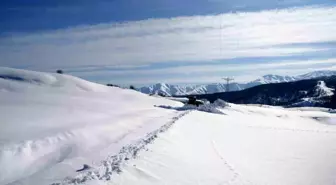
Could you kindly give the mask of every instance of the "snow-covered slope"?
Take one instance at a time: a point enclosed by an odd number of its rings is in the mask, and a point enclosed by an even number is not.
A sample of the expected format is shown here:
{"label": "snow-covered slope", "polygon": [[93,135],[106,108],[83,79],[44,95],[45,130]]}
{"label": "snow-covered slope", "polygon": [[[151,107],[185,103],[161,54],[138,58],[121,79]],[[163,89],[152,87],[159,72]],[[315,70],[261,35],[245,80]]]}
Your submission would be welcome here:
{"label": "snow-covered slope", "polygon": [[300,98],[296,98],[298,99],[298,101],[288,106],[295,107],[309,107],[320,106],[324,104],[329,104],[327,103],[330,97],[334,95],[334,89],[332,88],[327,87],[325,82],[323,81],[318,81],[314,89],[312,89],[312,92],[305,91],[303,92],[299,95],[297,96],[304,96]]}
{"label": "snow-covered slope", "polygon": [[333,185],[336,180],[334,173],[336,169],[336,158],[334,157],[336,149],[336,118],[334,114],[329,114],[323,109],[286,109],[275,107],[269,107],[232,105],[222,110],[225,115],[213,114],[195,111],[179,119],[167,132],[160,134],[156,140],[145,150],[141,151],[137,158],[126,163],[121,174],[115,176],[108,182],[92,180],[85,182],[91,185],[97,184],[150,185],[176,184],[185,185],[204,184],[211,185],[220,184],[241,185],[245,184],[266,185],[301,185],[314,184]]}
{"label": "snow-covered slope", "polygon": [[0,90],[3,91],[19,92],[24,91],[31,89],[43,88],[44,89],[50,89],[58,91],[77,91],[98,92],[105,92],[109,89],[102,85],[86,81],[79,78],[67,75],[56,74],[52,74],[23,70],[1,67],[0,70]]}
{"label": "snow-covered slope", "polygon": [[321,97],[332,96],[334,95],[334,89],[327,87],[324,81],[319,81],[316,87],[315,92],[317,97]]}
{"label": "snow-covered slope", "polygon": [[[161,83],[153,85],[141,87],[138,91],[148,94],[156,94],[160,93],[169,96],[178,95],[201,94],[208,94],[220,92],[226,92],[226,83],[217,83],[201,85],[183,85],[185,86],[177,85],[173,85]],[[272,74],[262,76],[262,77],[247,83],[234,83],[230,84],[230,91],[234,91],[241,90],[259,85],[263,84],[276,83],[289,82],[320,77],[327,76],[331,76],[336,75],[336,71],[317,71],[309,73],[302,75],[295,76],[291,76],[271,75]]]}
{"label": "snow-covered slope", "polygon": [[[307,109],[288,109],[266,106],[248,106],[231,104],[220,110],[210,105],[197,110],[181,107],[182,103],[162,98],[151,97],[135,91],[110,87],[88,82],[72,76],[28,71],[0,67],[0,185],[11,184],[30,185],[93,184],[121,184],[125,185],[140,184],[258,184],[275,184],[298,185],[315,184],[332,185],[336,180],[334,173],[336,169],[335,146],[336,134],[336,116],[321,108]],[[328,92],[321,82],[317,88],[324,92]]]}
{"label": "snow-covered slope", "polygon": [[154,107],[161,105],[179,106],[181,103],[160,98],[155,98],[132,90],[128,90],[96,84],[72,76],[57,74],[44,73],[6,68],[0,68],[0,185],[9,184],[49,184],[70,175],[75,175],[77,169],[82,168],[83,164],[94,164],[119,151],[125,144],[142,137],[147,133],[159,127],[176,115],[176,111]]}

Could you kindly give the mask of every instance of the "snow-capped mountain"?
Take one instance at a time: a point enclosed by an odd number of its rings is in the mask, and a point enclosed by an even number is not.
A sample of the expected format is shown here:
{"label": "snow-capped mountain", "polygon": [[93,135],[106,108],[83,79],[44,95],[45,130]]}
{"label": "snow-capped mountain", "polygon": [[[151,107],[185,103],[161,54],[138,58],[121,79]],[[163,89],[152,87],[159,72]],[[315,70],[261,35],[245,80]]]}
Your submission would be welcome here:
{"label": "snow-capped mountain", "polygon": [[256,80],[251,83],[256,82],[258,82],[262,84],[274,83],[289,82],[297,80],[297,78],[292,76],[285,76],[275,75],[267,74],[269,75],[264,75],[263,77]]}
{"label": "snow-capped mountain", "polygon": [[241,85],[242,87],[242,89],[244,89],[252,87],[263,84],[278,83],[286,82],[290,82],[294,81],[299,80],[297,77],[291,76],[287,76],[273,75],[270,74],[262,76],[262,77],[250,82]]}
{"label": "snow-capped mountain", "polygon": [[[208,94],[220,92],[226,92],[227,88],[225,83],[216,83],[200,85],[174,85],[163,83],[159,83],[154,85],[146,86],[139,88],[139,91],[148,94],[159,94],[167,96],[181,95],[200,94]],[[236,91],[241,90],[263,84],[290,82],[306,79],[310,79],[325,76],[331,76],[336,75],[336,71],[315,71],[306,74],[295,76],[288,76],[274,75],[270,74],[262,76],[262,77],[247,83],[231,83],[229,86],[230,91]]]}
{"label": "snow-capped mountain", "polygon": [[184,95],[188,92],[197,94],[201,94],[206,92],[206,89],[202,86],[186,86],[172,85],[164,83],[160,83],[149,86],[142,87],[138,90],[140,91],[147,94],[156,94],[168,96],[175,95]]}
{"label": "snow-capped mountain", "polygon": [[[167,96],[179,95],[200,94],[206,94],[220,92],[225,92],[226,90],[226,84],[222,83],[217,83],[202,85],[190,85],[188,86],[174,85],[163,83],[159,83],[150,86],[146,86],[139,88],[139,91],[146,94],[157,94]],[[245,84],[244,84],[233,83],[229,85],[230,91],[234,91],[241,90],[245,89]]]}
{"label": "snow-capped mountain", "polygon": [[312,72],[297,76],[297,78],[296,76],[297,80],[309,79],[325,76],[331,76],[336,75],[336,71],[330,71],[326,70],[324,71],[316,71]]}
{"label": "snow-capped mountain", "polygon": [[336,88],[336,76],[332,76],[328,77],[322,77],[314,79],[300,80],[294,82],[288,83],[273,83],[257,86],[240,91],[231,92],[229,93],[225,92],[210,94],[195,95],[197,99],[205,99],[211,102],[213,102],[218,99],[222,99],[231,103],[246,104],[263,104],[279,106],[291,107],[316,106],[330,108],[336,108],[336,98],[334,93]]}

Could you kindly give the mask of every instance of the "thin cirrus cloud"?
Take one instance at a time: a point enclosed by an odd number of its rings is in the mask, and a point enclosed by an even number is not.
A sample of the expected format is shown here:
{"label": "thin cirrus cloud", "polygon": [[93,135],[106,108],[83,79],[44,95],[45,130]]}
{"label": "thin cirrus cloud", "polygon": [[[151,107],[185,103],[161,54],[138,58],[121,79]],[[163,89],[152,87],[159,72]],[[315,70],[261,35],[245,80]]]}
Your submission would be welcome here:
{"label": "thin cirrus cloud", "polygon": [[[224,74],[236,76],[236,80],[240,82],[246,82],[251,81],[261,76],[269,73],[287,75],[295,75],[316,70],[335,70],[336,62],[336,58],[334,59],[314,60],[296,61],[298,60],[275,62],[270,63],[248,64],[243,65],[235,64],[199,65],[175,67],[169,67],[161,69],[128,69],[120,71],[119,70],[111,71],[103,71],[71,72],[75,75],[90,78],[97,78],[106,83],[111,82],[111,79],[123,79],[119,82],[126,83],[139,84],[158,83],[156,82],[178,83],[212,83],[220,81]],[[239,74],[241,75],[234,75]]]}
{"label": "thin cirrus cloud", "polygon": [[[321,47],[315,47],[313,43],[336,43],[336,7],[318,6],[311,6],[298,8],[267,10],[255,12],[228,13],[216,15],[180,17],[160,19],[151,19],[139,21],[95,25],[72,28],[47,32],[18,35],[14,34],[0,39],[0,64],[9,67],[22,67],[30,69],[48,69],[53,70],[57,68],[69,69],[73,70],[93,67],[91,71],[76,74],[80,76],[90,78],[100,82],[99,78],[87,74],[104,73],[114,75],[121,73],[115,70],[110,71],[105,69],[121,66],[149,66],[160,63],[162,72],[170,70],[177,75],[184,70],[164,66],[170,63],[192,63],[196,65],[193,70],[207,72],[219,67],[215,65],[204,68],[200,65],[197,69],[197,64],[212,61],[221,61],[221,67],[228,68],[233,66],[225,66],[225,60],[234,58],[261,57],[277,57],[314,52],[335,52],[335,46],[326,44]],[[308,65],[315,65],[322,64],[325,60],[313,60],[306,63]],[[255,66],[253,70],[264,69],[263,64]],[[143,71],[134,69],[133,74],[142,75]],[[120,74],[120,81],[126,81]],[[239,71],[235,74],[239,77]],[[331,54],[331,58],[335,57]]]}
{"label": "thin cirrus cloud", "polygon": [[316,60],[294,61],[286,61],[270,63],[248,64],[243,65],[235,64],[228,64],[206,65],[199,65],[175,67],[170,67],[158,69],[136,69],[108,71],[73,72],[74,74],[79,73],[79,75],[89,76],[106,75],[120,76],[136,74],[142,76],[149,75],[172,74],[170,75],[189,74],[196,74],[198,75],[202,73],[206,73],[210,74],[216,72],[224,72],[222,73],[233,71],[237,72],[242,71],[252,71],[255,69],[262,70],[266,70],[294,68],[319,67],[326,66],[332,66],[336,65],[336,58],[332,59]]}

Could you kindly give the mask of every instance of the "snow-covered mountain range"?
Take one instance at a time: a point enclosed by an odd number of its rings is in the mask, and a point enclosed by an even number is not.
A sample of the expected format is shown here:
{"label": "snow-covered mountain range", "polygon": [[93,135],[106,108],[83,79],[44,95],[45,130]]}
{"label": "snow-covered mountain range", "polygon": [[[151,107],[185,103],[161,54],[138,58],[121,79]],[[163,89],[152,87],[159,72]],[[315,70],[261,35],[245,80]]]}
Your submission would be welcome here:
{"label": "snow-covered mountain range", "polygon": [[[140,92],[148,94],[160,94],[168,96],[180,95],[199,94],[208,94],[220,92],[226,92],[226,83],[216,83],[200,85],[175,85],[163,83],[158,83],[158,84],[147,86],[142,87],[138,89]],[[272,74],[262,76],[262,77],[247,83],[232,83],[228,86],[230,91],[236,91],[241,90],[263,84],[276,83],[289,82],[320,77],[325,76],[331,76],[336,75],[336,71],[316,71],[308,73],[302,75],[294,76],[290,76],[270,75]]]}
{"label": "snow-covered mountain range", "polygon": [[290,107],[311,107],[313,106],[331,108],[336,108],[336,98],[335,94],[336,84],[336,76],[331,76],[327,77],[322,77],[310,79],[296,81],[288,83],[271,83],[257,86],[246,89],[245,90],[229,92],[223,92],[211,94],[206,94],[194,95],[198,99],[205,99],[208,101],[213,102],[218,99],[222,99],[223,100],[231,103],[244,104],[262,104],[279,106]]}

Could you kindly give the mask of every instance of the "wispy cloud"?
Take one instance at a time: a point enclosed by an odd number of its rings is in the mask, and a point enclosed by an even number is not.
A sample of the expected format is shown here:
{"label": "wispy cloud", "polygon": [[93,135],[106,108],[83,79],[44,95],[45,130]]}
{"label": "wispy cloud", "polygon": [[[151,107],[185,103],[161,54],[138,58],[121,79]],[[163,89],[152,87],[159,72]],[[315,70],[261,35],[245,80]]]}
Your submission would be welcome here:
{"label": "wispy cloud", "polygon": [[[129,69],[120,71],[116,70],[90,71],[82,72],[84,71],[72,72],[72,74],[86,78],[93,78],[97,77],[105,82],[128,83],[138,84],[163,82],[172,83],[208,83],[219,82],[221,78],[227,75],[235,78],[237,82],[244,82],[253,80],[263,75],[271,73],[273,74],[290,75],[295,75],[317,70],[331,70],[336,68],[331,67],[336,65],[336,57],[335,59],[313,60],[295,60],[271,62],[255,64],[256,63],[242,65],[238,64],[227,64],[205,65],[207,64],[188,66],[174,67],[170,67],[158,69]],[[114,80],[118,78],[118,82]]]}
{"label": "wispy cloud", "polygon": [[[104,24],[92,26],[85,26],[48,32],[20,35],[14,35],[0,39],[0,64],[4,66],[15,67],[25,66],[32,69],[45,68],[85,68],[89,66],[101,67],[112,66],[130,66],[158,64],[163,64],[163,70],[172,70],[168,73],[180,73],[180,71],[186,71],[185,67],[180,68],[164,69],[164,64],[171,62],[188,62],[195,63],[235,58],[250,57],[288,56],[308,52],[332,50],[328,45],[321,47],[314,47],[309,43],[336,42],[336,7],[321,7],[306,7],[277,10],[267,10],[259,12],[241,13],[234,14],[232,13],[204,16],[178,17],[167,19],[152,19],[132,22]],[[227,70],[242,70],[247,68],[270,69],[269,65],[247,66],[227,66],[221,66]],[[215,66],[190,67],[187,71],[201,72],[220,71]],[[161,73],[150,71],[143,72],[136,70],[131,72],[140,74],[145,73]],[[308,65],[310,61],[302,61]],[[284,63],[275,65],[290,65]],[[114,75],[119,74],[115,71]]]}
{"label": "wispy cloud", "polygon": [[[239,71],[243,72],[256,70],[271,70],[283,68],[293,68],[297,67],[304,68],[315,66],[332,65],[336,65],[336,58],[332,59],[318,60],[306,60],[302,61],[298,60],[292,61],[273,62],[269,63],[249,64],[242,65],[238,64],[229,64],[205,65],[197,65],[189,66],[173,67],[169,67],[161,69],[139,69],[116,71],[117,70],[109,71],[92,71],[84,72],[80,71],[79,74],[87,76],[93,75],[92,76],[108,74],[111,75],[123,75],[121,76],[134,74],[141,75],[174,75],[189,74],[193,73],[195,74],[206,73],[223,72],[223,73],[231,71],[239,72]],[[76,71],[71,73],[76,74]]]}

